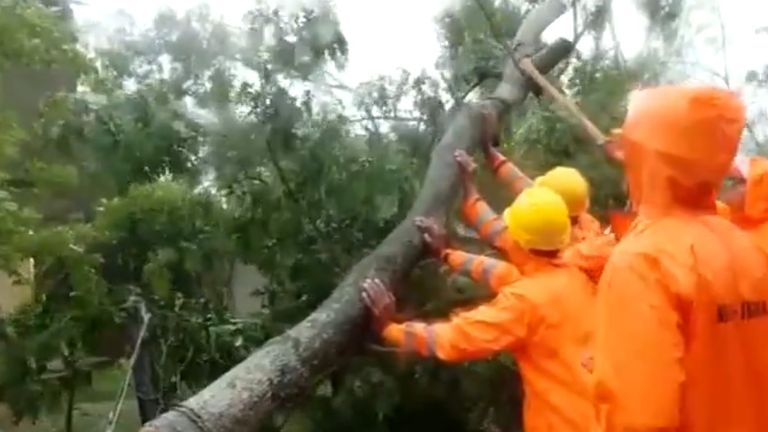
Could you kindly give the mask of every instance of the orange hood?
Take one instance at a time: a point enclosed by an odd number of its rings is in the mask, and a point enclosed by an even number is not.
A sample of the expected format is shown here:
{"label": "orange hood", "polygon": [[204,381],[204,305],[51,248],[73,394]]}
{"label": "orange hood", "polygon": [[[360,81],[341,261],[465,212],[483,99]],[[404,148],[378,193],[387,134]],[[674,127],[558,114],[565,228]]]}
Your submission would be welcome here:
{"label": "orange hood", "polygon": [[745,107],[737,95],[730,91],[708,87],[665,86],[631,92],[627,115],[619,136],[625,159],[625,168],[631,199],[639,214],[649,218],[680,212],[715,212],[715,196],[720,184],[730,170],[735,156],[746,119]]}

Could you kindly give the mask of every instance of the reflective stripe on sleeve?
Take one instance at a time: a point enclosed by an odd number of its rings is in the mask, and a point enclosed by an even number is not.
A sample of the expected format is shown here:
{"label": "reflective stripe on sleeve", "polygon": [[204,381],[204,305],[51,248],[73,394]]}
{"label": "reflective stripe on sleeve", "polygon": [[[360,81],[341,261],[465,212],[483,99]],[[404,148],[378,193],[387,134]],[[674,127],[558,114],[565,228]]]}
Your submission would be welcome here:
{"label": "reflective stripe on sleeve", "polygon": [[433,326],[429,324],[425,324],[426,339],[427,345],[427,355],[431,357],[437,357],[437,336],[435,330]]}
{"label": "reflective stripe on sleeve", "polygon": [[498,264],[495,260],[487,259],[484,263],[482,269],[482,278],[486,283],[491,284],[494,273],[498,268]]}
{"label": "reflective stripe on sleeve", "polygon": [[459,270],[461,272],[471,275],[474,265],[476,258],[469,256],[464,260]]}
{"label": "reflective stripe on sleeve", "polygon": [[489,241],[493,244],[495,244],[499,237],[505,232],[507,228],[505,223],[501,220],[497,220],[489,231],[486,236]]}
{"label": "reflective stripe on sleeve", "polygon": [[496,213],[485,204],[479,215],[477,219],[477,226],[480,227],[491,221],[496,217]]}
{"label": "reflective stripe on sleeve", "polygon": [[413,322],[406,322],[404,325],[404,329],[403,344],[400,350],[407,352],[411,352],[416,351],[416,344],[415,346],[416,338],[416,331],[415,326]]}

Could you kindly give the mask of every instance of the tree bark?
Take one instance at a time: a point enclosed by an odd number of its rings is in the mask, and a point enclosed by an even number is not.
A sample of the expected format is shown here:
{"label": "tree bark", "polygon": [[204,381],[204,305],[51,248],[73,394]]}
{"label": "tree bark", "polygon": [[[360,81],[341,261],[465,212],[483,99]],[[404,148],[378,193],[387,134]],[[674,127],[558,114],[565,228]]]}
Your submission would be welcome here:
{"label": "tree bark", "polygon": [[[429,216],[444,221],[458,191],[458,175],[453,158],[454,151],[461,149],[469,152],[479,147],[482,131],[482,112],[487,111],[502,115],[523,102],[530,89],[529,80],[521,74],[514,59],[509,58],[503,74],[503,80],[490,98],[465,107],[456,114],[438,145],[434,148],[422,188],[407,217],[373,252],[353,267],[327,300],[303,321],[285,333],[269,341],[250,356],[193,397],[144,426],[141,432],[238,432],[259,430],[260,425],[276,407],[286,404],[313,384],[316,378],[341,366],[346,354],[361,344],[365,331],[366,311],[360,299],[359,285],[365,277],[376,276],[387,282],[398,280],[417,263],[423,252],[421,239],[412,222],[415,216]],[[518,54],[532,53],[538,45],[541,33],[567,9],[561,0],[545,0],[525,18],[512,45]],[[538,70],[546,73],[571,52],[572,44],[565,40],[558,40],[533,58]]]}

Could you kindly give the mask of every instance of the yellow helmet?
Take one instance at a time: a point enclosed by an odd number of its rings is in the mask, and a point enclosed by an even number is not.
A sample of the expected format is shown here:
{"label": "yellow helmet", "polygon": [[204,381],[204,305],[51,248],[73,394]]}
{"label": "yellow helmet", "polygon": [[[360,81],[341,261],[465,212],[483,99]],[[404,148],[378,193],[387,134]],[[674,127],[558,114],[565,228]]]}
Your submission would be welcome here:
{"label": "yellow helmet", "polygon": [[577,170],[570,167],[559,166],[552,169],[543,175],[538,177],[534,181],[535,185],[549,188],[561,196],[567,205],[570,216],[575,216],[586,211],[589,205],[589,184],[582,174]]}
{"label": "yellow helmet", "polygon": [[504,212],[503,217],[509,233],[516,242],[526,250],[540,250],[549,251],[562,249],[569,243],[571,234],[571,226],[567,207],[563,199],[549,188],[534,185],[524,190]]}

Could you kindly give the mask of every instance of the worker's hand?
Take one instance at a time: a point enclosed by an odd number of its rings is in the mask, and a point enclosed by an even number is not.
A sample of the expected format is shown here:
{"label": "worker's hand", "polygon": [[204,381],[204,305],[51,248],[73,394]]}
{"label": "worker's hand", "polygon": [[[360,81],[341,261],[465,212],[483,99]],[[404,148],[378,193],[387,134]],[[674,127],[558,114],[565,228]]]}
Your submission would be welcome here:
{"label": "worker's hand", "polygon": [[428,247],[430,251],[434,256],[439,257],[448,246],[448,236],[444,228],[437,224],[435,220],[430,218],[416,217],[414,223],[420,232],[425,243]]}
{"label": "worker's hand", "polygon": [[621,140],[621,129],[613,129],[610,134],[607,138],[605,142],[601,146],[606,155],[615,162],[624,163],[624,153],[623,146]]}
{"label": "worker's hand", "polygon": [[619,163],[624,163],[624,154],[623,150],[618,142],[609,140],[602,145],[602,147],[606,155],[612,160]]}
{"label": "worker's hand", "polygon": [[395,315],[396,307],[396,302],[394,297],[384,284],[378,278],[370,278],[363,281],[362,300],[371,312],[374,326],[377,330],[381,330],[392,321]]}
{"label": "worker's hand", "polygon": [[460,173],[462,177],[465,181],[472,180],[474,173],[477,169],[477,165],[474,161],[474,159],[463,150],[456,150],[454,153],[454,158],[459,168]]}
{"label": "worker's hand", "polygon": [[472,196],[478,192],[474,183],[474,173],[477,168],[477,166],[472,157],[462,150],[458,150],[454,152],[454,158],[458,166],[462,182],[462,186],[466,197]]}

